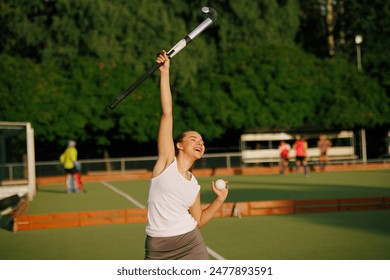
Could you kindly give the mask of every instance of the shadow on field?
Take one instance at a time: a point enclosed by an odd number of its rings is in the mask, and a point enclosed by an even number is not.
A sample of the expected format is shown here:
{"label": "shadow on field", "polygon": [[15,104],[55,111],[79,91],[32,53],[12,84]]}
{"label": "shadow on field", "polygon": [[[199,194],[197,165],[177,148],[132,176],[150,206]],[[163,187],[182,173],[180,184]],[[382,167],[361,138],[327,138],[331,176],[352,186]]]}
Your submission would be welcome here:
{"label": "shadow on field", "polygon": [[38,192],[43,193],[50,193],[63,194],[67,194],[65,190],[49,189],[39,189]]}
{"label": "shadow on field", "polygon": [[[226,202],[254,201],[283,200],[303,200],[326,199],[349,198],[361,198],[390,196],[389,172],[373,172],[360,173],[354,172],[335,174],[311,174],[310,178],[306,178],[301,174],[292,174],[288,176],[283,176],[273,175],[265,176],[241,177],[239,176],[228,178],[229,184],[229,195]],[[390,210],[378,210],[376,211],[353,211],[303,214],[259,216],[259,219],[270,217],[276,217],[287,216],[291,219],[297,219],[313,225],[327,226],[362,231],[366,231],[377,234],[381,234],[385,239],[388,235],[390,243],[390,224],[385,221],[390,221]],[[215,194],[203,184],[201,202],[208,203],[215,199]]]}
{"label": "shadow on field", "polygon": [[[377,197],[390,196],[390,171],[379,171],[343,172],[338,173],[334,172],[317,173],[311,173],[310,177],[306,177],[301,173],[293,173],[286,176],[275,174],[258,176],[254,175],[244,176],[233,176],[226,179],[229,181],[229,192],[228,201],[234,202],[239,201],[280,200],[296,200],[311,199],[334,198],[373,197]],[[206,200],[211,201],[215,195],[205,187],[202,192],[202,200]]]}
{"label": "shadow on field", "polygon": [[[377,197],[390,196],[390,190],[372,186],[366,187],[357,186],[359,187],[340,185],[334,185],[316,184],[306,185],[291,183],[293,184],[267,183],[256,183],[257,188],[248,188],[246,183],[239,185],[236,183],[229,188],[229,195],[226,202],[255,201],[272,200],[296,200],[315,199],[338,198],[372,197]],[[212,201],[215,197],[215,194],[211,191],[204,191],[202,194],[202,201],[207,203]]]}
{"label": "shadow on field", "polygon": [[[342,212],[322,213],[300,214],[294,214],[290,216],[295,219],[299,219],[309,223],[335,227],[340,228],[344,228],[354,230],[364,231],[382,235],[385,237],[387,236],[389,243],[390,241],[390,223],[387,222],[390,220],[390,210],[377,210],[375,211],[346,211]],[[361,240],[365,242],[368,242],[368,240]],[[390,251],[389,256],[390,258]]]}

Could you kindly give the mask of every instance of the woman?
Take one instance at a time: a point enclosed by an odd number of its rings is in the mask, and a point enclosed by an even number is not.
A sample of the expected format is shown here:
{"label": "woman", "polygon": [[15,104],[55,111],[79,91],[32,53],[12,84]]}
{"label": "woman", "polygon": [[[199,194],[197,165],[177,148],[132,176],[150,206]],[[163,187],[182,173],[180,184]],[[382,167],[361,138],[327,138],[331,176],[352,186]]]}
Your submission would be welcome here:
{"label": "woman", "polygon": [[317,144],[320,151],[319,161],[320,163],[320,171],[324,171],[328,161],[328,157],[327,153],[328,149],[332,146],[332,142],[328,139],[327,139],[325,135],[320,135],[319,139]]}
{"label": "woman", "polygon": [[290,144],[286,143],[285,141],[281,141],[278,148],[280,155],[280,174],[284,174],[289,164],[289,153],[291,149],[291,148]]}
{"label": "woman", "polygon": [[299,166],[303,166],[304,172],[305,175],[308,176],[307,157],[307,150],[308,146],[307,141],[303,138],[297,137],[297,139],[296,141],[293,145],[293,149],[295,150],[296,154],[296,172],[298,172],[299,168]]}
{"label": "woman", "polygon": [[158,135],[158,158],[153,170],[149,189],[148,206],[148,223],[146,227],[145,259],[208,259],[208,254],[202,237],[198,229],[209,221],[225,200],[228,194],[228,189],[217,190],[213,181],[212,188],[217,198],[205,209],[201,209],[200,187],[195,177],[191,172],[191,168],[196,160],[201,158],[205,151],[204,143],[201,135],[195,131],[186,131],[180,135],[175,143],[172,136],[173,130],[172,101],[169,76],[170,61],[165,50],[156,59],[156,63],[164,63],[160,68],[160,93],[162,113]]}

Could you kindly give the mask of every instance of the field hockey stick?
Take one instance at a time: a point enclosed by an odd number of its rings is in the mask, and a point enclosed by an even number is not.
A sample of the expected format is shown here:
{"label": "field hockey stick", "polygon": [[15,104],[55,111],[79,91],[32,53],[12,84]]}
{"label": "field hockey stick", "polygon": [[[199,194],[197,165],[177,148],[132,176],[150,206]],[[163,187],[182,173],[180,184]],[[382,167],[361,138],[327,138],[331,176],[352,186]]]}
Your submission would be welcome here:
{"label": "field hockey stick", "polygon": [[[207,7],[203,7],[202,12],[209,15],[207,19],[206,19],[197,27],[190,33],[178,42],[174,47],[169,50],[167,54],[170,60],[178,53],[187,45],[198,35],[209,26],[216,21],[217,17],[217,12],[213,8]],[[108,108],[113,109],[127,97],[131,93],[149,77],[153,74],[153,72],[159,68],[163,63],[158,63],[156,62],[153,66],[148,69],[146,73],[142,76],[122,93]]]}

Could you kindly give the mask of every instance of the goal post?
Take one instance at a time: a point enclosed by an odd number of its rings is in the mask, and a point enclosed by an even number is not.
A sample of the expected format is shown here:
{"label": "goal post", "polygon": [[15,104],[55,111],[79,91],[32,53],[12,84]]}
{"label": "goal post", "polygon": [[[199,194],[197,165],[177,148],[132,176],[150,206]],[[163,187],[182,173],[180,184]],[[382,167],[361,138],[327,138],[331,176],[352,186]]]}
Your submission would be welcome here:
{"label": "goal post", "polygon": [[0,122],[0,199],[17,194],[21,197],[27,195],[30,201],[32,200],[36,192],[35,154],[34,133],[34,129],[29,122]]}

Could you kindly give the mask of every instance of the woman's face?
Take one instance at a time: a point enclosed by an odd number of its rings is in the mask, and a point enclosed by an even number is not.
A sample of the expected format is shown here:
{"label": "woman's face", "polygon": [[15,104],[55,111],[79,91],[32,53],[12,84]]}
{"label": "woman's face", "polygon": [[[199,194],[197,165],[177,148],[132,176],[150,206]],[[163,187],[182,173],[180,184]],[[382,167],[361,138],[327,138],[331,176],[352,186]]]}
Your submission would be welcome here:
{"label": "woman's face", "polygon": [[181,150],[185,153],[193,156],[197,159],[201,158],[204,154],[205,150],[204,142],[202,137],[198,132],[194,131],[187,131],[184,136],[181,142],[177,143],[179,150]]}

